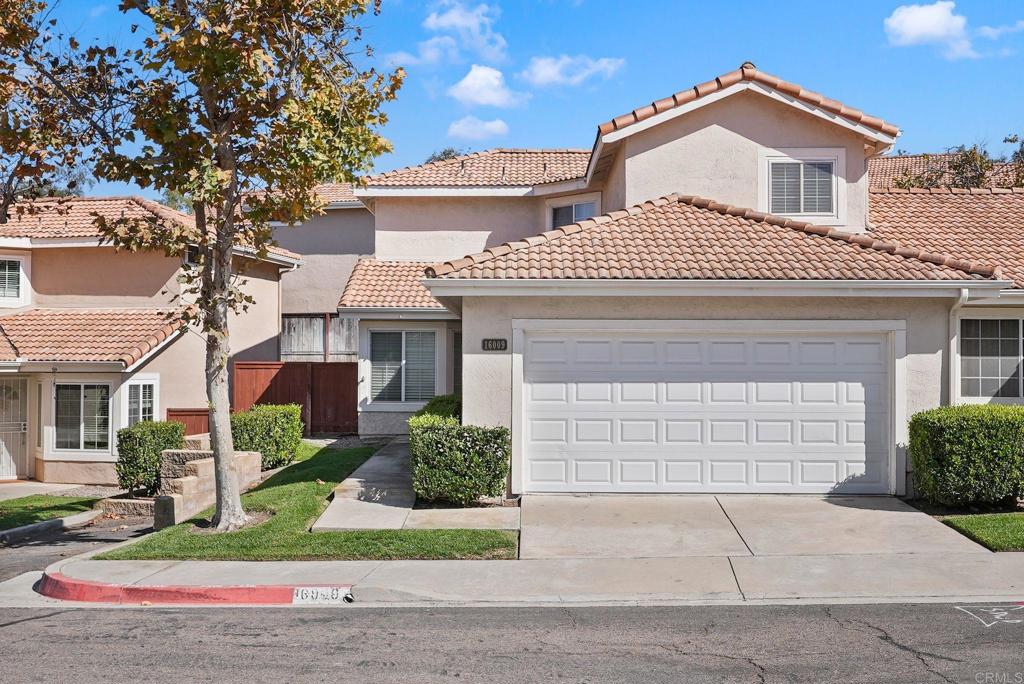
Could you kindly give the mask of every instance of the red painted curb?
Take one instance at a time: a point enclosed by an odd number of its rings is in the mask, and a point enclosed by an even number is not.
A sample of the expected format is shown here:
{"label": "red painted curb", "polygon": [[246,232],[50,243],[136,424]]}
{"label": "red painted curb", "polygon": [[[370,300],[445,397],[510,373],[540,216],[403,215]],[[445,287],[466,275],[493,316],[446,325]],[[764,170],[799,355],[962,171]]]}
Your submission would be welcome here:
{"label": "red painted curb", "polygon": [[44,572],[37,590],[42,595],[61,600],[123,604],[203,604],[290,605],[295,603],[295,589],[325,589],[329,591],[337,590],[339,599],[351,593],[352,585],[261,585],[205,586],[167,585],[160,586],[118,585],[71,578],[59,572]]}

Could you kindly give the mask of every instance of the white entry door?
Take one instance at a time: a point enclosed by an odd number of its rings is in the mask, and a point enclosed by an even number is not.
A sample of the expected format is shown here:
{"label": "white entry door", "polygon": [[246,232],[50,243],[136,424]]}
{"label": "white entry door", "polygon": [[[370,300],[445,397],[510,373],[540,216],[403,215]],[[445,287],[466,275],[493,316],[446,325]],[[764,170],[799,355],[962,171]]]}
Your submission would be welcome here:
{"label": "white entry door", "polygon": [[27,380],[23,378],[0,378],[0,480],[33,477],[32,466],[27,446]]}
{"label": "white entry door", "polygon": [[749,334],[552,332],[526,332],[523,339],[522,450],[524,492],[703,492],[888,493],[889,414],[888,345],[885,334],[841,334],[774,333],[751,330]]}

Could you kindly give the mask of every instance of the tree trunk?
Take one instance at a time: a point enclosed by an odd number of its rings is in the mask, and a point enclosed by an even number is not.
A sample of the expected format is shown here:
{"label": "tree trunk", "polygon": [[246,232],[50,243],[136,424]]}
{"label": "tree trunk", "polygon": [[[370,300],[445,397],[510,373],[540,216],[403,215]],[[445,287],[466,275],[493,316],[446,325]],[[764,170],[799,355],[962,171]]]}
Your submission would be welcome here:
{"label": "tree trunk", "polygon": [[[206,379],[209,408],[210,436],[214,459],[216,486],[216,512],[213,522],[218,530],[229,531],[243,526],[248,519],[240,501],[240,489],[234,457],[234,448],[230,422],[230,403],[228,391],[228,371],[230,355],[228,320],[229,308],[227,303],[230,287],[233,250],[231,236],[221,229],[214,244],[207,251],[204,266],[204,287],[209,288],[205,299],[211,306],[206,312],[207,339],[206,344]],[[205,225],[205,212],[200,221]]]}

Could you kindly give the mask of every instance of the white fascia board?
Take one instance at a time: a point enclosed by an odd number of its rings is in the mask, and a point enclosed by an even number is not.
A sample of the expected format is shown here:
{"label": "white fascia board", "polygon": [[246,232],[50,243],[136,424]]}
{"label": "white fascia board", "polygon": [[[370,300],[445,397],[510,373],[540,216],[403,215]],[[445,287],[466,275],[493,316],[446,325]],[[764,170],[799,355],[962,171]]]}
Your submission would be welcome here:
{"label": "white fascia board", "polygon": [[324,210],[349,209],[366,209],[365,205],[361,201],[355,200],[331,202],[324,205]]}
{"label": "white fascia board", "polygon": [[720,91],[696,99],[690,102],[662,112],[642,121],[631,124],[621,129],[601,136],[600,143],[611,143],[660,124],[740,92],[751,90],[850,130],[870,139],[887,144],[895,143],[895,137],[886,135],[863,125],[852,121],[800,100],[786,95],[763,84],[749,81],[741,81]]}
{"label": "white fascia board", "polygon": [[537,279],[533,280],[503,279],[460,279],[428,278],[421,281],[434,297],[505,296],[759,296],[813,297],[817,296],[846,297],[885,296],[908,297],[959,297],[962,289],[967,289],[971,297],[993,297],[1006,288],[1008,281],[862,281],[837,280],[807,281],[783,280],[612,280]]}
{"label": "white fascia board", "polygon": [[0,248],[19,249],[27,249],[32,247],[32,241],[28,238],[0,238]]}
{"label": "white fascia board", "polygon": [[988,306],[992,305],[1001,306],[1024,306],[1024,289],[1004,289],[998,293],[998,295],[975,300],[965,303],[965,307]]}
{"label": "white fascia board", "polygon": [[66,248],[89,247],[114,247],[110,242],[104,242],[98,237],[88,237],[84,238],[34,238],[29,241],[32,248]]}
{"label": "white fascia board", "polygon": [[459,320],[457,315],[445,309],[437,309],[386,307],[338,307],[338,315],[365,318],[382,319],[421,320]]}
{"label": "white fascia board", "polygon": [[534,190],[534,186],[516,186],[504,187],[486,186],[460,187],[427,186],[423,187],[409,187],[399,188],[395,187],[381,188],[370,187],[353,191],[357,197],[500,197],[521,197],[530,196]]}
{"label": "white fascia board", "polygon": [[237,246],[233,248],[234,253],[238,255],[272,263],[282,264],[288,266],[298,266],[303,263],[301,259],[297,259],[284,255],[274,253],[269,251],[262,257],[258,256],[256,250],[246,247]]}
{"label": "white fascia board", "polygon": [[534,186],[532,196],[543,196],[566,192],[572,192],[588,188],[588,179],[584,177],[556,182],[543,184]]}
{"label": "white fascia board", "polygon": [[144,355],[136,362],[124,368],[124,372],[129,373],[143,366],[152,358],[179,338],[184,332],[184,328],[179,328]]}
{"label": "white fascia board", "polygon": [[118,373],[124,371],[125,365],[121,362],[92,362],[58,361],[24,360],[20,362],[20,371],[34,373],[49,373],[53,372],[64,373]]}

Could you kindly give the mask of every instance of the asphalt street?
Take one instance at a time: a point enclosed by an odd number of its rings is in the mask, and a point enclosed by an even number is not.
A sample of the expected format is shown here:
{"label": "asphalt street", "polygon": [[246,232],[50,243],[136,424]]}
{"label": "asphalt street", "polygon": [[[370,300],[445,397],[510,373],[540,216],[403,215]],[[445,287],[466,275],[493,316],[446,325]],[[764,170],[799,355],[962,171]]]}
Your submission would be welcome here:
{"label": "asphalt street", "polygon": [[463,609],[271,608],[5,609],[0,616],[4,682],[416,682],[888,682],[1024,682],[1024,621],[1024,610],[966,612],[951,605],[743,606],[655,608],[467,608]]}

